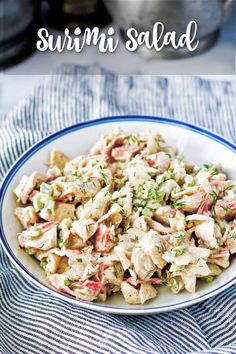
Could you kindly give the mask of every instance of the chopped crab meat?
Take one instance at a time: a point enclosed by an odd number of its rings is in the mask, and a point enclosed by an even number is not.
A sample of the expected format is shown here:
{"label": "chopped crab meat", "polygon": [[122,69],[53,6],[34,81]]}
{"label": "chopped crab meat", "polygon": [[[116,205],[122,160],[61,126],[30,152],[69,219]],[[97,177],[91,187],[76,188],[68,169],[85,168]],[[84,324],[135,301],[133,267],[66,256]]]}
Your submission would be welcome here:
{"label": "chopped crab meat", "polygon": [[177,210],[175,215],[174,217],[169,219],[170,226],[172,231],[177,232],[184,231],[186,226],[185,217],[185,215],[178,210]]}
{"label": "chopped crab meat", "polygon": [[110,197],[108,196],[101,198],[95,198],[94,202],[93,203],[91,208],[90,209],[91,216],[96,220],[98,220],[104,216],[107,212],[110,205]]}
{"label": "chopped crab meat", "polygon": [[155,220],[164,225],[165,226],[170,226],[170,218],[172,218],[175,216],[176,212],[176,210],[171,208],[170,206],[161,206],[154,212],[154,216]]}
{"label": "chopped crab meat", "polygon": [[37,260],[41,261],[45,259],[49,256],[50,253],[55,254],[62,258],[62,257],[66,255],[65,250],[61,250],[60,248],[51,248],[50,250],[44,251],[39,250],[35,255],[34,255]]}
{"label": "chopped crab meat", "polygon": [[170,180],[165,181],[161,186],[159,189],[159,193],[163,193],[164,195],[164,200],[168,200],[169,199],[172,192],[177,186],[178,188],[178,184],[172,179],[168,179]]}
{"label": "chopped crab meat", "polygon": [[142,238],[138,244],[144,251],[147,255],[151,257],[152,262],[160,269],[163,269],[167,263],[166,262],[163,258],[163,254],[165,249],[164,245],[158,233],[153,230],[150,230],[146,236],[146,237]]}
{"label": "chopped crab meat", "polygon": [[134,270],[130,269],[129,268],[130,277],[126,279],[127,282],[132,285],[136,287],[140,282],[137,277],[137,275]]}
{"label": "chopped crab meat", "polygon": [[112,150],[117,147],[121,145],[123,142],[125,138],[125,136],[123,135],[118,136],[114,137],[110,143],[108,145],[105,150],[106,156],[107,154],[109,158],[111,158]]}
{"label": "chopped crab meat", "polygon": [[182,280],[184,284],[185,289],[189,292],[192,293],[194,293],[196,288],[196,276],[192,275],[190,275],[183,273],[182,275],[181,273]]}
{"label": "chopped crab meat", "polygon": [[160,174],[165,172],[169,167],[170,163],[170,159],[168,155],[163,152],[160,152],[152,155],[148,155],[146,159],[150,167],[157,169],[157,172]]}
{"label": "chopped crab meat", "polygon": [[228,259],[229,255],[229,252],[227,248],[226,248],[220,247],[222,248],[218,248],[216,251],[211,254],[210,258],[213,259],[227,257]]}
{"label": "chopped crab meat", "polygon": [[116,246],[115,246],[114,250],[114,254],[115,254],[122,265],[124,272],[126,270],[131,266],[131,262],[127,255],[128,251],[127,253],[125,246],[120,244]]}
{"label": "chopped crab meat", "polygon": [[60,170],[64,168],[66,164],[69,160],[69,158],[63,153],[55,149],[53,149],[50,155],[50,158],[49,165],[52,169],[55,166],[59,168]]}
{"label": "chopped crab meat", "polygon": [[98,226],[96,222],[92,219],[88,218],[89,219],[84,218],[82,219],[73,221],[72,223],[71,232],[76,234],[85,242],[93,236],[97,230]]}
{"label": "chopped crab meat", "polygon": [[102,282],[105,284],[113,284],[120,287],[124,277],[124,272],[122,267],[120,263],[116,262],[114,265],[105,267],[104,272],[103,270]]}
{"label": "chopped crab meat", "polygon": [[227,247],[231,254],[235,254],[236,252],[236,227],[234,227],[229,233],[227,237],[227,239],[226,243]]}
{"label": "chopped crab meat", "polygon": [[59,167],[56,166],[52,166],[54,167],[49,168],[46,175],[49,182],[50,181],[51,181],[61,176],[61,171]]}
{"label": "chopped crab meat", "polygon": [[15,195],[17,196],[18,200],[21,200],[21,196],[24,189],[29,179],[29,177],[25,175],[24,174],[20,181],[18,185],[14,190]]}
{"label": "chopped crab meat", "polygon": [[121,290],[126,302],[131,305],[140,304],[142,304],[151,299],[155,297],[156,297],[157,293],[156,289],[151,285],[147,283],[141,284],[140,289],[137,289],[127,282],[123,281],[121,285]]}
{"label": "chopped crab meat", "polygon": [[218,246],[217,240],[216,240],[214,232],[215,232],[214,223],[214,219],[209,219],[211,220],[207,221],[201,223],[196,226],[195,231],[196,237],[201,240],[210,247],[213,248],[217,248]]}
{"label": "chopped crab meat", "polygon": [[223,200],[226,201],[236,201],[236,193],[232,190],[228,190],[224,191],[224,193]]}
{"label": "chopped crab meat", "polygon": [[198,277],[202,277],[210,275],[210,270],[207,265],[205,260],[201,259],[199,259],[196,263],[192,263],[185,267],[186,268],[182,271],[178,271],[174,272],[174,275],[181,276],[185,286],[185,288],[188,292],[193,293],[195,292],[196,284],[196,278]]}
{"label": "chopped crab meat", "polygon": [[57,272],[60,262],[61,258],[57,254],[50,252],[48,256],[47,261],[46,271],[51,274],[53,274]]}
{"label": "chopped crab meat", "polygon": [[145,283],[141,284],[139,293],[140,303],[143,304],[147,301],[155,297],[156,297],[157,293],[156,289],[150,284],[148,283]]}
{"label": "chopped crab meat", "polygon": [[141,238],[146,236],[147,234],[147,232],[140,228],[132,227],[133,228],[129,228],[126,232],[128,236],[129,235],[132,239],[133,240],[140,240]]}
{"label": "chopped crab meat", "polygon": [[172,192],[171,195],[174,199],[179,198],[186,195],[189,196],[190,196],[198,192],[199,190],[199,186],[195,186],[191,187],[187,187],[183,190],[181,192],[181,190],[176,192]]}
{"label": "chopped crab meat", "polygon": [[19,207],[16,208],[14,213],[24,227],[25,228],[26,228],[31,225],[34,225],[37,221],[38,217],[33,207],[32,206],[28,206],[23,208]]}
{"label": "chopped crab meat", "polygon": [[135,271],[138,276],[142,279],[146,278],[150,278],[152,276],[156,269],[156,267],[150,256],[146,253],[144,249],[139,247],[139,243],[138,245],[134,247],[131,258],[131,261],[133,265]]}
{"label": "chopped crab meat", "polygon": [[54,193],[56,196],[59,192],[59,196],[58,199],[62,201],[69,200],[75,197],[78,199],[85,198],[89,198],[93,197],[98,193],[101,188],[101,184],[99,179],[97,178],[91,178],[87,180],[79,180],[71,182],[57,181],[56,180],[52,182],[52,185]]}
{"label": "chopped crab meat", "polygon": [[209,269],[210,269],[210,274],[208,274],[212,276],[216,276],[220,274],[221,274],[222,270],[221,269],[218,265],[209,263],[207,264]]}
{"label": "chopped crab meat", "polygon": [[125,198],[122,200],[124,201],[123,208],[124,212],[126,217],[128,217],[132,214],[133,208],[132,200],[133,194],[129,192],[127,192],[127,194]]}
{"label": "chopped crab meat", "polygon": [[150,179],[150,177],[149,173],[157,173],[155,169],[150,168],[146,161],[144,161],[142,160],[133,162],[134,160],[131,161],[125,169],[124,171],[124,175],[128,177],[130,182],[141,180],[141,181]]}
{"label": "chopped crab meat", "polygon": [[117,227],[121,223],[122,219],[122,217],[121,213],[122,209],[120,205],[116,204],[113,204],[110,210],[103,216],[98,220],[98,223],[109,222],[109,221],[114,225]]}
{"label": "chopped crab meat", "polygon": [[208,181],[211,175],[211,171],[200,170],[196,175],[195,177],[195,181],[197,185],[202,185],[207,179]]}
{"label": "chopped crab meat", "polygon": [[230,219],[236,218],[236,201],[229,201],[219,200],[216,202],[215,209],[215,214],[217,218],[229,220]]}
{"label": "chopped crab meat", "polygon": [[194,264],[189,264],[187,267],[187,274],[191,276],[191,275],[195,275],[197,277],[204,277],[210,274],[210,269],[209,269],[205,260],[201,258]]}
{"label": "chopped crab meat", "polygon": [[57,202],[55,208],[55,219],[56,221],[61,222],[63,219],[68,218],[74,219],[75,215],[75,208],[74,204],[65,203],[61,202]]}
{"label": "chopped crab meat", "polygon": [[92,205],[90,205],[84,209],[85,213],[81,212],[81,218],[82,216],[86,217],[86,213],[92,218],[96,220],[97,220],[104,216],[104,214],[106,214],[110,205],[111,198],[109,194],[109,187],[103,187],[105,188],[101,189],[95,197],[93,201]]}
{"label": "chopped crab meat", "polygon": [[39,227],[38,225],[39,229],[41,229],[42,232],[46,232],[52,228],[53,227],[57,225],[57,222],[51,221],[52,222],[47,222],[39,225]]}
{"label": "chopped crab meat", "polygon": [[53,224],[50,225],[50,228],[43,228],[44,224],[41,228],[37,227],[32,227],[24,231],[20,234],[19,233],[18,239],[20,246],[24,248],[35,248],[41,250],[49,250],[49,249],[57,246],[57,225]]}
{"label": "chopped crab meat", "polygon": [[59,225],[59,231],[60,229],[59,235],[59,239],[58,243],[60,248],[64,248],[68,243],[69,238],[71,233],[70,234],[71,223],[72,225],[72,220],[69,218],[65,218],[67,219],[63,219]]}
{"label": "chopped crab meat", "polygon": [[80,281],[76,281],[69,285],[70,293],[77,298],[83,300],[87,301],[91,301],[95,300],[102,289],[102,284],[88,281],[89,282]]}
{"label": "chopped crab meat", "polygon": [[44,175],[38,172],[34,172],[29,176],[31,177],[23,176],[22,178],[19,185],[18,186],[14,191],[19,200],[20,201],[24,204],[26,204],[31,194],[38,183],[41,182],[46,181],[47,177]]}
{"label": "chopped crab meat", "polygon": [[80,250],[66,250],[66,254],[68,259],[68,267],[67,267],[65,272],[64,272],[68,278],[74,281],[75,280],[80,280],[84,281],[89,279],[98,272],[99,268],[99,264],[97,264],[97,260],[96,255],[94,255],[86,251]]}
{"label": "chopped crab meat", "polygon": [[195,230],[195,234],[198,239],[201,240],[207,245],[211,248],[218,248],[218,244],[215,235],[215,223],[214,219],[200,214],[192,214],[194,215],[187,216],[186,219],[188,221],[193,221],[196,223]]}
{"label": "chopped crab meat", "polygon": [[208,260],[209,262],[210,263],[215,264],[223,268],[227,268],[229,265],[229,258],[230,254],[227,248],[221,248],[216,251],[217,252],[212,253]]}
{"label": "chopped crab meat", "polygon": [[110,170],[106,168],[101,169],[100,167],[98,168],[97,169],[95,165],[93,168],[92,168],[84,174],[84,177],[91,178],[91,177],[99,179],[101,184],[104,185],[110,185],[112,182],[112,174]]}
{"label": "chopped crab meat", "polygon": [[98,252],[102,252],[106,253],[110,251],[114,246],[114,238],[115,234],[114,230],[114,226],[113,226],[110,228],[103,224],[99,224],[98,228],[95,235],[95,243],[94,241],[95,250]]}
{"label": "chopped crab meat", "polygon": [[202,259],[207,260],[208,256],[209,257],[210,253],[209,249],[197,247],[192,247],[190,246],[187,248],[183,246],[177,246],[171,250],[164,253],[163,258],[165,261],[176,265],[177,266],[186,266],[190,264],[191,263],[195,263],[197,260]]}
{"label": "chopped crab meat", "polygon": [[67,276],[63,274],[60,274],[56,273],[54,274],[50,274],[48,275],[48,279],[50,283],[52,286],[60,291],[73,295],[73,293],[67,285],[64,284],[67,284]]}
{"label": "chopped crab meat", "polygon": [[135,146],[128,145],[124,145],[119,147],[113,148],[113,149],[111,153],[112,158],[116,161],[130,161],[131,159],[138,150]]}
{"label": "chopped crab meat", "polygon": [[54,275],[49,275],[48,278],[50,282],[54,287],[60,291],[67,293],[79,299],[87,301],[91,301],[95,300],[100,293],[104,288],[103,284],[99,282],[89,281],[91,280],[83,281],[78,281],[74,282],[69,279],[63,274],[52,274]]}
{"label": "chopped crab meat", "polygon": [[148,155],[158,153],[160,150],[160,142],[159,144],[160,136],[157,134],[152,134],[148,137],[146,151]]}
{"label": "chopped crab meat", "polygon": [[139,290],[135,288],[131,285],[124,281],[123,281],[121,285],[121,290],[126,302],[131,305],[140,304],[140,301]]}
{"label": "chopped crab meat", "polygon": [[133,227],[136,228],[140,229],[144,231],[147,231],[147,224],[144,217],[142,216],[141,216],[136,219],[135,220],[133,223]]}
{"label": "chopped crab meat", "polygon": [[200,206],[203,201],[205,197],[205,193],[201,192],[200,192],[190,195],[186,195],[179,199],[181,207],[182,210],[185,211],[192,213],[196,212]]}
{"label": "chopped crab meat", "polygon": [[211,216],[211,213],[209,209],[210,209],[210,204],[211,206],[209,194],[206,194],[205,198],[204,199],[201,203],[198,209],[198,213],[204,214],[209,216],[210,214]]}
{"label": "chopped crab meat", "polygon": [[181,184],[183,184],[186,176],[186,170],[185,170],[183,162],[178,160],[179,159],[173,159],[170,164],[170,168],[172,169],[175,181]]}
{"label": "chopped crab meat", "polygon": [[160,223],[151,219],[149,220],[147,220],[147,222],[150,228],[156,231],[157,231],[162,234],[169,234],[171,231],[171,229],[167,227],[165,227]]}
{"label": "chopped crab meat", "polygon": [[91,291],[93,296],[96,297],[97,297],[97,295],[101,292],[103,288],[103,284],[99,282],[89,281],[87,281],[85,286]]}
{"label": "chopped crab meat", "polygon": [[219,191],[223,191],[224,189],[228,187],[232,184],[233,184],[232,181],[228,180],[226,182],[226,175],[221,173],[214,176],[211,176],[208,178],[209,182],[212,186],[216,186]]}

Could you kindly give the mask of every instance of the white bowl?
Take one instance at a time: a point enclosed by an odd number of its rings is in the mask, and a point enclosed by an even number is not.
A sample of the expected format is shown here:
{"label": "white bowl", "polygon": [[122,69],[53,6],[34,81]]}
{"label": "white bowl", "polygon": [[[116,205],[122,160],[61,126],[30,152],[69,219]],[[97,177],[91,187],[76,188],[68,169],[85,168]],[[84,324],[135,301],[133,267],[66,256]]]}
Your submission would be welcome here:
{"label": "white bowl", "polygon": [[59,298],[82,307],[99,311],[121,314],[149,314],[174,310],[195,304],[219,293],[225,290],[236,282],[236,259],[232,258],[230,267],[222,272],[212,283],[198,283],[196,294],[190,294],[185,291],[176,295],[171,293],[165,286],[158,286],[159,292],[157,298],[143,305],[127,305],[120,294],[110,297],[105,304],[90,303],[78,300],[59,292],[51,287],[37,261],[19,247],[16,235],[22,229],[13,214],[16,203],[12,192],[23,174],[29,174],[35,170],[45,170],[45,162],[48,158],[49,152],[55,147],[71,157],[87,153],[91,145],[95,143],[101,134],[107,133],[113,128],[120,127],[126,132],[139,132],[147,129],[160,132],[169,144],[176,146],[181,154],[188,160],[201,164],[205,162],[221,163],[225,168],[230,178],[236,180],[236,167],[235,158],[236,146],[211,132],[186,123],[165,118],[132,116],[126,117],[111,117],[82,123],[62,130],[48,137],[35,145],[19,158],[8,173],[1,186],[0,201],[0,237],[3,248],[17,269],[32,282],[48,292]]}

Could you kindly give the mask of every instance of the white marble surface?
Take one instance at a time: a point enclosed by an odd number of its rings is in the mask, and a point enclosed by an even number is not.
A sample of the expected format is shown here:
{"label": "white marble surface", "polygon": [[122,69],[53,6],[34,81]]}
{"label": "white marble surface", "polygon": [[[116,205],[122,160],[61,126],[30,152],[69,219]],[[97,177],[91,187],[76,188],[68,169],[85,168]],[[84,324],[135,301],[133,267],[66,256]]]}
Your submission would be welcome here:
{"label": "white marble surface", "polygon": [[[198,74],[209,77],[209,72],[220,73],[225,73],[219,77],[218,75],[210,76],[211,79],[218,79],[235,80],[236,67],[235,54],[236,49],[235,44],[235,23],[233,17],[223,28],[220,37],[215,45],[205,53],[191,58],[178,60],[146,60],[138,54],[132,54],[126,51],[123,45],[121,45],[113,60],[106,55],[99,53],[96,48],[90,47],[81,53],[70,53],[64,52],[59,54],[47,52],[45,53],[36,52],[26,60],[18,65],[0,74],[0,117],[6,113],[23,97],[32,91],[32,88],[44,78],[45,74],[52,72],[62,63],[70,63],[82,65],[96,65],[104,67],[113,72],[117,72],[117,61],[122,61],[123,70],[125,74],[126,63],[132,60],[132,70],[129,69],[129,73],[143,74],[174,75],[181,74],[184,66],[184,74]],[[40,75],[33,75],[39,71],[40,67]],[[226,75],[233,73],[235,75]],[[234,61],[231,60],[234,56]]]}

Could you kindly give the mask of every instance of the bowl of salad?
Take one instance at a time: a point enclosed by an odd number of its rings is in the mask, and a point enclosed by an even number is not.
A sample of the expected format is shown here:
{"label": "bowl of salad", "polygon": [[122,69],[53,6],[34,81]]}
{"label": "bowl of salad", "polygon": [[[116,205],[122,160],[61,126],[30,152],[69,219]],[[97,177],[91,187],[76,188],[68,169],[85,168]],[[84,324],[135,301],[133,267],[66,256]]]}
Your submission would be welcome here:
{"label": "bowl of salad", "polygon": [[24,276],[50,294],[77,305],[99,311],[122,314],[149,314],[174,310],[195,304],[221,292],[236,282],[236,184],[235,145],[211,132],[190,124],[166,118],[135,116],[123,117],[110,117],[81,123],[55,133],[35,145],[19,158],[6,176],[1,187],[0,212],[1,243],[11,261]]}

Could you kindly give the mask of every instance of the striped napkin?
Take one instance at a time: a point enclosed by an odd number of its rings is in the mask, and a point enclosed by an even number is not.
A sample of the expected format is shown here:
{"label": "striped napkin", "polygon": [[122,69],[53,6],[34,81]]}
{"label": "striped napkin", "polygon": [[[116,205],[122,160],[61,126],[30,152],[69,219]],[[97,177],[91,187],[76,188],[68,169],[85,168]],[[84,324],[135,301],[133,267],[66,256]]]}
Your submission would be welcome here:
{"label": "striped napkin", "polygon": [[[133,317],[96,313],[68,303],[44,292],[24,278],[14,267],[0,248],[0,322],[0,354],[106,354],[110,353],[131,354],[198,354],[209,353],[213,354],[236,353],[236,287],[234,286],[217,296],[186,309],[157,315]],[[109,115],[137,114],[167,116],[194,123],[213,130],[231,141],[236,141],[236,85],[230,82],[208,81],[197,77],[117,76],[98,69],[95,72],[88,68],[68,65],[63,67],[62,74],[51,76],[47,81],[36,87],[32,95],[24,100],[7,116],[0,123],[0,179],[4,175],[19,155],[37,141],[57,130],[78,122]]]}

